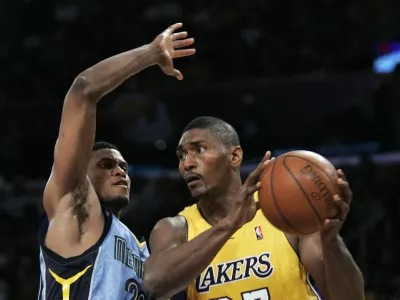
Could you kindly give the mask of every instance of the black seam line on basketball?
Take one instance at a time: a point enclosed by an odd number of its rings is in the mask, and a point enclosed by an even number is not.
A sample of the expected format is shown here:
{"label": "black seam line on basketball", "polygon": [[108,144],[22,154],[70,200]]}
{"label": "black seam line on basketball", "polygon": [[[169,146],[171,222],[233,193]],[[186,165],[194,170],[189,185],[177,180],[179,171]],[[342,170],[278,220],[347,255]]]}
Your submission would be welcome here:
{"label": "black seam line on basketball", "polygon": [[327,176],[333,187],[334,188],[335,188],[335,184],[333,180],[332,180],[330,175],[324,170],[316,164],[313,162],[309,160],[302,157],[291,155],[286,156],[284,157],[291,157],[303,160],[309,163],[310,164],[311,164],[317,168]]}
{"label": "black seam line on basketball", "polygon": [[[292,177],[293,179],[301,190],[306,198],[311,208],[318,219],[318,220],[322,226],[323,222],[323,221],[318,212],[313,205],[311,200],[304,189],[290,169],[287,165],[286,160],[287,156],[285,156],[283,161],[284,165],[284,166]],[[301,158],[296,158],[299,159]]]}
{"label": "black seam line on basketball", "polygon": [[[335,182],[332,180],[330,175],[324,170],[316,164],[313,162],[309,160],[302,157],[297,156],[293,155],[289,155],[285,157],[291,157],[303,160],[311,164],[317,168],[327,176],[329,180],[332,185],[332,188],[335,189]],[[334,216],[334,218],[340,215],[340,212],[338,212],[337,215]]]}
{"label": "black seam line on basketball", "polygon": [[273,186],[274,170],[275,167],[277,162],[280,158],[279,157],[274,160],[274,163],[272,167],[270,179],[270,185],[272,197],[272,199],[274,202],[275,206],[281,217],[284,222],[295,231],[303,235],[306,234],[296,229],[284,215],[280,209],[276,200]]}

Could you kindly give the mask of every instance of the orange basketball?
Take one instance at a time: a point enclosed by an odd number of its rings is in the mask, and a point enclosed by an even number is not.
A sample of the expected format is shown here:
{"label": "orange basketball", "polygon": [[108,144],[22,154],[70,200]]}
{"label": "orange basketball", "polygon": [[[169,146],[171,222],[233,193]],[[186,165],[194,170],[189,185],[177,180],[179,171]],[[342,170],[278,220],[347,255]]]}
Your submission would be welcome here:
{"label": "orange basketball", "polygon": [[335,217],[339,212],[336,206],[333,202],[333,196],[338,193],[337,179],[338,179],[335,167],[324,157],[316,153],[308,151],[293,151],[284,154],[276,158],[266,169],[262,178],[262,185],[259,191],[259,203],[264,215],[275,227],[285,232],[296,235],[306,235],[314,233],[320,230],[325,219]]}

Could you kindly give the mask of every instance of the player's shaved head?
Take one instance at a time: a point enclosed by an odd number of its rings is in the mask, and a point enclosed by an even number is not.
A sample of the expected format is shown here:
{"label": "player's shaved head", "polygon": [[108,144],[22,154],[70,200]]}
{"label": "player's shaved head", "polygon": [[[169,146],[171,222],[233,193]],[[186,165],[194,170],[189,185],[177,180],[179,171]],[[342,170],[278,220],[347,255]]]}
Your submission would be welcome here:
{"label": "player's shaved head", "polygon": [[202,116],[204,117],[199,117],[192,120],[188,124],[183,131],[182,135],[183,134],[188,131],[194,129],[208,129],[213,134],[219,137],[223,145],[228,148],[234,146],[240,146],[240,141],[237,133],[235,129],[228,123],[218,118],[207,116]]}
{"label": "player's shaved head", "polygon": [[103,141],[98,141],[96,142],[95,142],[93,147],[93,151],[95,151],[103,149],[114,149],[118,151],[120,151],[116,145]]}

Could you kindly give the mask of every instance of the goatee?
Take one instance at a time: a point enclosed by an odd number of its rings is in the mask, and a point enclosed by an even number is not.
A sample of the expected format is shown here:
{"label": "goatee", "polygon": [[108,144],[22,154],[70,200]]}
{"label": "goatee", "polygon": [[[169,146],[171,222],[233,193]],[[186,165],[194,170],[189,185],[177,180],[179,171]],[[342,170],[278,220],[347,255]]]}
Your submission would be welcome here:
{"label": "goatee", "polygon": [[107,197],[100,199],[100,203],[107,208],[108,208],[113,211],[120,211],[126,207],[129,203],[129,198],[125,196],[116,196],[112,197]]}

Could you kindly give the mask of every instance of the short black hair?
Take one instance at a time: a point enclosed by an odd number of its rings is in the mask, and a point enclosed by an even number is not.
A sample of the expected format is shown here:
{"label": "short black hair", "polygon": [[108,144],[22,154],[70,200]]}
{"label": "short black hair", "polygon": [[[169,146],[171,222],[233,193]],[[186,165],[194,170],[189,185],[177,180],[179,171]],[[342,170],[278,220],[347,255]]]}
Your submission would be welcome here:
{"label": "short black hair", "polygon": [[207,116],[202,117],[198,117],[189,122],[185,128],[182,134],[190,130],[195,129],[208,129],[214,134],[220,138],[225,147],[240,146],[240,141],[237,133],[235,129],[227,122],[215,117]]}
{"label": "short black hair", "polygon": [[120,151],[116,145],[106,142],[102,141],[98,141],[96,142],[95,142],[92,150],[95,151],[102,149],[114,149],[118,151]]}

